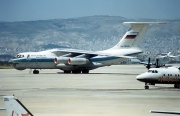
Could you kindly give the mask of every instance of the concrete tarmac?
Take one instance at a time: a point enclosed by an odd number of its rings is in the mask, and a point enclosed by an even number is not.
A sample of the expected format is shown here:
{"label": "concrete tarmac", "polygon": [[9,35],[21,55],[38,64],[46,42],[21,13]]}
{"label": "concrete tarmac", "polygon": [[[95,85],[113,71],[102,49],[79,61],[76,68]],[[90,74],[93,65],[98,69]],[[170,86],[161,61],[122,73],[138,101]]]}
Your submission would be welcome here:
{"label": "concrete tarmac", "polygon": [[[142,65],[116,65],[114,66],[104,67],[93,70],[88,74],[65,74],[60,70],[44,70],[40,71],[40,74],[30,74],[28,70],[20,71],[13,69],[4,69],[0,70],[0,97],[6,95],[14,95],[21,100],[22,103],[36,116],[121,116],[163,116],[166,114],[155,114],[149,113],[149,110],[167,110],[180,111],[180,89],[174,89],[173,86],[175,85],[162,85],[150,86],[149,90],[144,90],[144,83],[137,81],[136,78],[137,75],[146,71],[146,68]],[[6,111],[0,111],[0,116],[7,116]],[[2,98],[0,98],[0,107],[4,107],[4,103]]]}

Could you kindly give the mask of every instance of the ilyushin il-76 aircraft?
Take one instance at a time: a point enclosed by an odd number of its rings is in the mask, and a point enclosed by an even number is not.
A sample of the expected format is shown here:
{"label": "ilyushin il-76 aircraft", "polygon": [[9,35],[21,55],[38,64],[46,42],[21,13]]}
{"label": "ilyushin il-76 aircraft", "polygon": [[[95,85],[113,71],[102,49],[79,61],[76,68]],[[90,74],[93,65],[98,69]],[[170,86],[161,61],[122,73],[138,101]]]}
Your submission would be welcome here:
{"label": "ilyushin il-76 aircraft", "polygon": [[89,70],[92,70],[100,67],[114,65],[119,64],[119,62],[123,61],[130,58],[134,58],[134,57],[139,54],[143,52],[142,51],[139,47],[140,44],[150,24],[154,23],[159,24],[161,24],[161,22],[124,22],[123,24],[129,25],[131,29],[129,29],[118,43],[118,44],[111,48],[106,50],[100,51],[88,51],[73,49],[53,49],[44,51],[36,52],[30,52],[20,53],[8,62],[12,63],[14,68],[18,70],[30,69],[34,69],[33,72],[35,74],[39,74],[38,68],[39,69],[60,69],[64,71],[64,73],[89,73]]}

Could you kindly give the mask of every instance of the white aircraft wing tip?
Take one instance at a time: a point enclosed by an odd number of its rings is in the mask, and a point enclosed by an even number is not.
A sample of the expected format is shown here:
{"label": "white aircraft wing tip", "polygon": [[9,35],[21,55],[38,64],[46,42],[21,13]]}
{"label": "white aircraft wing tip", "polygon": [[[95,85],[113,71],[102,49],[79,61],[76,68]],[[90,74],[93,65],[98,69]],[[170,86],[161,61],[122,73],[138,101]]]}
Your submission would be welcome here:
{"label": "white aircraft wing tip", "polygon": [[170,114],[178,114],[179,116],[180,112],[178,111],[167,111],[155,110],[150,110],[150,113],[157,113]]}
{"label": "white aircraft wing tip", "polygon": [[156,112],[153,110],[148,111],[151,113],[152,113]]}
{"label": "white aircraft wing tip", "polygon": [[126,56],[115,56],[117,57],[129,59],[136,59],[138,57]]}
{"label": "white aircraft wing tip", "polygon": [[6,110],[6,108],[0,108],[0,110]]}
{"label": "white aircraft wing tip", "polygon": [[123,24],[167,24],[164,22],[123,22]]}
{"label": "white aircraft wing tip", "polygon": [[13,95],[11,96],[1,96],[4,98],[17,98]]}

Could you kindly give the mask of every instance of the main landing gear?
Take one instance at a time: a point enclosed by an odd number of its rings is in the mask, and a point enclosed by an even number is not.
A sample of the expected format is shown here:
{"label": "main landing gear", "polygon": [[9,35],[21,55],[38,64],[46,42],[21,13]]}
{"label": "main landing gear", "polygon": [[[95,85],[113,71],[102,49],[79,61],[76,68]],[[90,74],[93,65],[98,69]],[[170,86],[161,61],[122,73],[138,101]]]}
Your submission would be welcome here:
{"label": "main landing gear", "polygon": [[82,70],[83,75],[84,74],[88,74],[89,72],[89,70]]}
{"label": "main landing gear", "polygon": [[64,73],[69,73],[78,74],[83,73],[84,74],[88,74],[89,72],[89,70],[84,70],[80,71],[82,70],[78,70],[68,71],[64,70]]}
{"label": "main landing gear", "polygon": [[174,84],[174,88],[180,88],[180,84]]}
{"label": "main landing gear", "polygon": [[34,71],[33,69],[33,74],[39,74],[39,71],[35,69]]}
{"label": "main landing gear", "polygon": [[[148,83],[150,84],[146,83],[145,84],[144,88],[147,89],[149,89],[149,85],[155,85],[155,83]],[[174,88],[176,88],[180,89],[180,84],[174,84]]]}

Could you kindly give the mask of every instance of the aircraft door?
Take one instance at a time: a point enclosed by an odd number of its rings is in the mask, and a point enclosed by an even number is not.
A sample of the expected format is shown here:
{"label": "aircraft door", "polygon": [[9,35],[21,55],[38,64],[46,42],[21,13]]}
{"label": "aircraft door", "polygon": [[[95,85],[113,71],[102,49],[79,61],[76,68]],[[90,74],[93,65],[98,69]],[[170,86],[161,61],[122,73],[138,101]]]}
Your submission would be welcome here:
{"label": "aircraft door", "polygon": [[37,58],[36,56],[36,67],[39,68],[41,64],[41,58]]}
{"label": "aircraft door", "polygon": [[26,60],[27,60],[26,65],[27,68],[33,68],[34,67],[34,63],[31,61],[34,61],[30,58],[30,54],[28,54]]}

